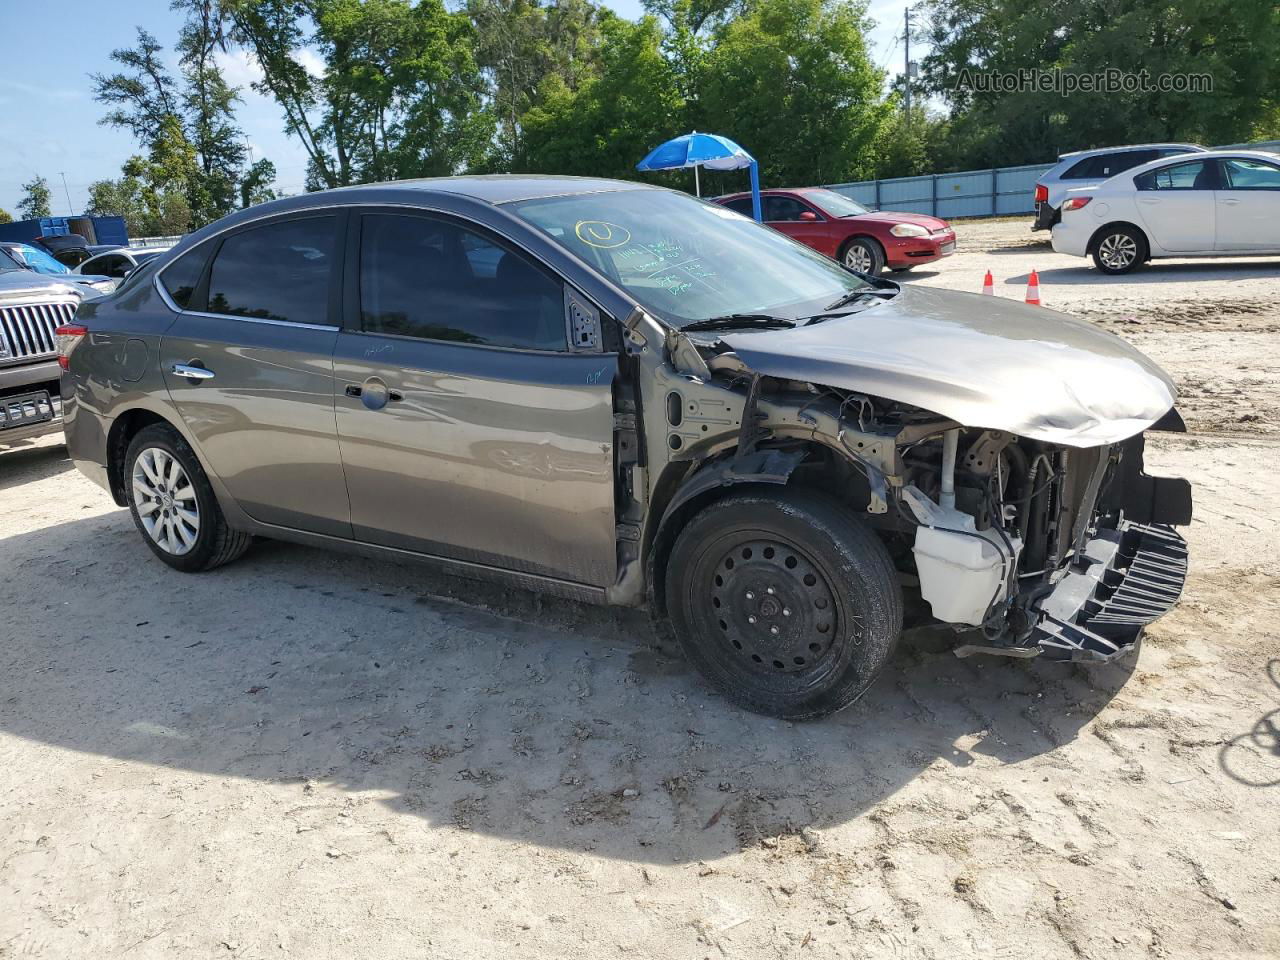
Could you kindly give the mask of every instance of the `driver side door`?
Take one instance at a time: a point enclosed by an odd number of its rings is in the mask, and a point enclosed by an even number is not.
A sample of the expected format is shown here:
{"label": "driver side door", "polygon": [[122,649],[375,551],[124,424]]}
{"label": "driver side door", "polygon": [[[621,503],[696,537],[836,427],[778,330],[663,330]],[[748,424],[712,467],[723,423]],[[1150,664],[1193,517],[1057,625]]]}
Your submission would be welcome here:
{"label": "driver side door", "polygon": [[1217,183],[1217,161],[1208,159],[1191,161],[1158,168],[1137,176],[1134,180],[1136,189],[1135,202],[1144,226],[1158,245],[1171,252],[1205,252],[1215,248],[1215,187]]}

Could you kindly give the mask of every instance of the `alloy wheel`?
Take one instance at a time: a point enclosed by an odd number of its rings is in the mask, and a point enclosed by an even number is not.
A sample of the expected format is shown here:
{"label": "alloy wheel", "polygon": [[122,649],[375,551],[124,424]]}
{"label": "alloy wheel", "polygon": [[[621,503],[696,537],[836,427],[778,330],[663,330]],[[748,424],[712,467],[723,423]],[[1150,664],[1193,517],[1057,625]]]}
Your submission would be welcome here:
{"label": "alloy wheel", "polygon": [[1130,236],[1123,233],[1115,233],[1104,238],[1101,242],[1098,249],[1099,258],[1109,269],[1122,270],[1126,269],[1134,263],[1138,255],[1137,242]]}
{"label": "alloy wheel", "polygon": [[848,249],[845,255],[845,265],[858,272],[866,274],[870,273],[874,265],[871,253],[863,243],[853,243]]}
{"label": "alloy wheel", "polygon": [[195,490],[181,464],[170,452],[158,447],[147,447],[140,451],[134,462],[132,473],[132,487],[134,503],[140,521],[147,533],[160,549],[175,556],[183,556],[195,546],[200,530],[200,512]]}

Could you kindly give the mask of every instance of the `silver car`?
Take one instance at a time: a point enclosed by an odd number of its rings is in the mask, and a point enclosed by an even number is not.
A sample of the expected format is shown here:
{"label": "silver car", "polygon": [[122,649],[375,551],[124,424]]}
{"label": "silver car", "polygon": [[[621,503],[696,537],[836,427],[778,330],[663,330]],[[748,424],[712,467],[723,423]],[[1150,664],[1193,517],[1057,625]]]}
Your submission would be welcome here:
{"label": "silver car", "polygon": [[1038,178],[1034,191],[1036,216],[1032,230],[1050,229],[1060,221],[1063,203],[1071,189],[1098,185],[1122,172],[1159,159],[1196,152],[1204,152],[1207,148],[1192,144],[1170,143],[1121,146],[1078,151],[1060,155],[1058,163]]}
{"label": "silver car", "polygon": [[644,606],[670,621],[691,661],[728,697],[750,709],[788,718],[820,717],[854,702],[886,663],[903,627],[904,590],[921,595],[935,618],[960,632],[958,651],[1102,661],[1132,650],[1144,626],[1176,602],[1185,576],[1186,548],[1172,526],[1190,522],[1189,484],[1143,472],[1143,431],[1182,429],[1169,377],[1125,341],[1059,313],[979,296],[916,288],[860,275],[724,207],[637,183],[571,178],[471,177],[346,188],[263,204],[204,228],[132,273],[116,292],[59,329],[67,442],[77,466],[129,510],[149,550],[178,571],[204,571],[241,556],[255,535],[438,564],[450,571],[592,602]]}

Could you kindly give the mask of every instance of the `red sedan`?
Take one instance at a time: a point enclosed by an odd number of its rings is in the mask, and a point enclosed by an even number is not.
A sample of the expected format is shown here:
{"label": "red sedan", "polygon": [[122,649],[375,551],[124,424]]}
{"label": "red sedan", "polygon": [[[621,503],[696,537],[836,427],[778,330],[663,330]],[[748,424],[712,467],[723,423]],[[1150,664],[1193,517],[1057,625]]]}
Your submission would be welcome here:
{"label": "red sedan", "polygon": [[[842,194],[823,188],[761,190],[763,220],[770,226],[861,273],[877,276],[885,267],[898,272],[954,254],[956,242],[955,231],[945,220],[916,213],[873,212]],[[715,201],[749,217],[753,214],[750,193],[720,197]]]}

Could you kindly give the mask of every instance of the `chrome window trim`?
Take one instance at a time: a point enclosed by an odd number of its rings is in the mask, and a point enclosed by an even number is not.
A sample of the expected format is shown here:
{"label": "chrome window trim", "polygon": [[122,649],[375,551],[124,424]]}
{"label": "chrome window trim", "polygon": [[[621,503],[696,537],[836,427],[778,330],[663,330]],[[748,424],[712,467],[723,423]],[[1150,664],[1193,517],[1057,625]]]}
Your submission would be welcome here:
{"label": "chrome window trim", "polygon": [[323,331],[336,331],[340,329],[339,325],[319,324],[226,314],[186,310],[175,303],[161,281],[160,274],[164,271],[158,271],[153,281],[156,290],[168,308],[175,313],[190,316],[231,320],[276,326]]}
{"label": "chrome window trim", "polygon": [[617,357],[617,351],[583,351],[575,352],[569,349],[551,349],[458,341],[372,331],[344,329],[340,328],[342,333],[357,336],[387,338],[413,343],[424,343],[463,348],[554,357],[592,356],[597,357]]}

